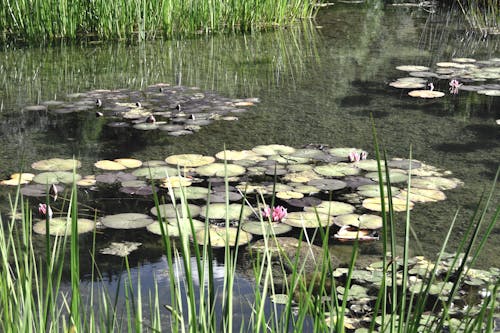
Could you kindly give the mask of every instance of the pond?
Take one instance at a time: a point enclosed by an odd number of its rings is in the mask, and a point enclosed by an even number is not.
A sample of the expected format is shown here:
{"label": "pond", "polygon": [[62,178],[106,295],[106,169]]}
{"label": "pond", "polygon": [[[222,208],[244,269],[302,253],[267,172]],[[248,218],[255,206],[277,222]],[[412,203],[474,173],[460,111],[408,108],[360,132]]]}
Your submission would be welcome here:
{"label": "pond", "polygon": [[[432,257],[437,252],[457,210],[459,215],[451,243],[456,245],[468,223],[484,190],[488,191],[500,162],[500,134],[496,119],[500,119],[500,97],[481,95],[474,91],[460,90],[456,96],[448,93],[449,79],[431,78],[436,90],[447,92],[443,98],[420,99],[407,96],[408,90],[393,88],[389,83],[408,74],[395,68],[402,65],[421,65],[435,69],[438,62],[447,62],[459,57],[486,60],[499,57],[500,36],[485,38],[465,31],[466,24],[459,14],[439,9],[433,15],[423,8],[337,4],[332,8],[322,9],[316,20],[266,33],[246,35],[221,35],[176,41],[154,41],[137,45],[121,43],[91,43],[35,48],[7,47],[0,52],[0,127],[0,178],[5,179],[22,167],[29,172],[32,162],[50,158],[76,158],[82,162],[81,175],[89,175],[96,171],[93,164],[102,159],[131,158],[143,161],[164,159],[169,155],[190,153],[212,155],[225,149],[249,150],[259,145],[278,144],[299,148],[309,144],[319,144],[330,147],[358,147],[374,156],[371,115],[380,141],[389,158],[413,158],[449,172],[465,184],[446,192],[447,200],[416,205],[411,214],[412,227],[419,241],[413,253]],[[130,103],[135,103],[150,86],[168,82],[171,90],[181,86],[222,101],[250,98],[255,104],[234,115],[237,119],[220,119],[197,129],[192,134],[177,136],[168,131],[115,127],[109,126],[114,117],[96,117],[94,105],[76,112],[35,111],[25,107],[52,100],[68,103],[79,98],[73,94],[99,90],[125,89]],[[98,246],[105,247],[112,241],[133,241],[143,243],[130,257],[131,264],[151,280],[152,272],[158,272],[164,261],[162,244],[156,236],[143,231],[132,232],[108,229],[97,235]],[[113,191],[98,194],[82,191],[79,202],[100,209],[99,216],[124,212],[147,212],[153,205],[150,197],[136,197]],[[500,233],[497,226],[481,257],[480,265],[500,267],[500,257],[496,255],[500,242]],[[99,264],[112,282],[121,271],[122,259],[107,255],[98,255]],[[3,214],[8,210],[8,190],[3,186],[0,201]],[[361,247],[361,254],[380,254],[380,248],[374,244]],[[333,245],[340,257],[348,258],[349,245]],[[82,248],[88,251],[92,239],[82,237]],[[81,268],[86,275],[90,270],[90,263],[82,263]],[[34,241],[43,244],[45,237],[34,235]],[[493,195],[493,203],[498,205],[499,191]],[[240,272],[241,284],[246,284],[245,272]],[[35,209],[39,202],[31,198],[30,205]],[[401,213],[395,217],[401,222],[406,217]],[[487,82],[499,84],[498,78]],[[176,104],[167,106],[174,112]]]}

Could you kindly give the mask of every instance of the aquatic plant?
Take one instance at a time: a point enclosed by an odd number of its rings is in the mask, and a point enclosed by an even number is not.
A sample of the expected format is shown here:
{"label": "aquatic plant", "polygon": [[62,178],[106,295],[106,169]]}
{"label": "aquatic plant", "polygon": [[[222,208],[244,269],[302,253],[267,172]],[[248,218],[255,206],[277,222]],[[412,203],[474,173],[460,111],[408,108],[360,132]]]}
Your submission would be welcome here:
{"label": "aquatic plant", "polygon": [[1,0],[0,5],[0,29],[3,39],[21,39],[33,41],[42,40],[88,38],[141,40],[162,37],[172,37],[230,31],[249,31],[257,29],[267,29],[290,24],[296,20],[313,17],[316,11],[315,2],[301,0],[287,1],[283,0],[249,1],[238,0],[234,1],[198,1],[166,0],[151,2],[140,0],[87,1],[57,2],[42,0],[33,2],[25,0]]}
{"label": "aquatic plant", "polygon": [[492,34],[500,34],[500,0],[457,0],[458,3],[461,10],[472,29],[478,29],[483,36],[485,36]]}

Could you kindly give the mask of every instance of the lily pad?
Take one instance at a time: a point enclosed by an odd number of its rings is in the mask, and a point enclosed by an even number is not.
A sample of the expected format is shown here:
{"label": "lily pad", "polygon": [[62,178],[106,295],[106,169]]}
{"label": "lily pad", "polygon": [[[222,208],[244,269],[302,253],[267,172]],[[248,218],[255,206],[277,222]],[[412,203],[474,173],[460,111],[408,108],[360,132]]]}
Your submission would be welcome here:
{"label": "lily pad", "polygon": [[209,192],[208,188],[202,187],[192,186],[188,186],[190,187],[178,188],[174,188],[173,190],[175,198],[179,199],[182,197],[188,200],[206,200],[209,196]]}
{"label": "lily pad", "polygon": [[323,201],[322,203],[314,207],[305,207],[304,210],[308,212],[318,212],[319,214],[323,214],[333,216],[348,214],[353,213],[355,209],[354,206],[343,202],[335,201]]}
{"label": "lily pad", "polygon": [[67,171],[75,169],[81,167],[81,162],[77,160],[71,159],[52,158],[52,159],[43,160],[35,162],[30,166],[35,170],[48,171]]}
{"label": "lily pad", "polygon": [[[60,218],[53,218],[49,220],[49,234],[55,236],[62,236],[71,234],[72,222],[70,218],[69,220],[65,217]],[[95,225],[94,221],[88,219],[82,218],[78,218],[77,223],[78,223],[77,228],[79,234],[89,232],[95,229]],[[33,231],[38,234],[44,235],[47,234],[46,224],[46,220],[42,220],[37,222],[33,225]]]}
{"label": "lily pad", "polygon": [[379,240],[379,236],[373,235],[372,230],[353,228],[347,226],[343,226],[335,235],[334,233],[334,238],[340,241],[347,242],[356,241],[368,241]]}
{"label": "lily pad", "polygon": [[342,162],[337,164],[328,164],[315,167],[314,171],[323,176],[334,177],[342,177],[352,175],[356,175],[360,173],[360,169],[353,164],[343,163]]}
{"label": "lily pad", "polygon": [[16,186],[20,185],[27,184],[32,181],[35,176],[34,174],[30,173],[15,173],[10,176],[11,178],[7,180],[4,180],[0,181],[0,185]]}
{"label": "lily pad", "polygon": [[276,197],[283,200],[294,199],[300,199],[304,197],[304,194],[302,193],[291,190],[287,191],[276,192]]}
{"label": "lily pad", "polygon": [[[50,189],[47,186],[47,184],[32,184],[24,186],[20,189],[20,191],[24,196],[37,197],[46,197],[48,190],[50,193]],[[56,184],[57,190],[60,194],[64,189],[65,188],[61,186]]]}
{"label": "lily pad", "polygon": [[448,190],[453,189],[462,184],[462,182],[455,178],[447,178],[441,177],[432,176],[428,177],[425,177],[412,179],[411,186],[417,188],[431,189],[440,190]]}
{"label": "lily pad", "polygon": [[258,221],[250,221],[242,223],[241,229],[252,234],[257,235],[278,235],[286,233],[292,230],[292,226],[288,225],[284,223],[274,222],[262,221],[264,222]]}
{"label": "lily pad", "polygon": [[[446,195],[442,191],[433,189],[427,189],[412,187],[410,190],[409,200],[413,202],[432,202],[441,201],[446,199]],[[405,189],[397,196],[404,200],[408,197],[408,193]]]}
{"label": "lily pad", "polygon": [[84,187],[90,187],[95,185],[96,183],[96,181],[95,176],[91,175],[90,175],[83,177],[83,178],[76,182],[77,186]]}
{"label": "lily pad", "polygon": [[[364,200],[363,201],[362,206],[367,209],[369,210],[376,211],[382,211],[381,200],[378,196],[373,198],[368,198]],[[406,206],[406,200],[405,200],[398,198],[392,198],[393,206],[394,211],[398,212],[402,211],[406,211],[407,207]],[[385,208],[387,212],[389,208],[388,202],[389,198],[385,198]],[[410,200],[408,207],[409,210],[413,209],[414,205]]]}
{"label": "lily pad", "polygon": [[119,172],[115,173],[106,173],[98,175],[95,178],[96,181],[108,184],[112,184],[116,182],[122,182],[133,181],[137,179],[137,177],[132,174],[122,172]]}
{"label": "lily pad", "polygon": [[318,205],[323,202],[322,201],[322,200],[315,197],[303,197],[305,198],[297,199],[290,199],[285,201],[290,205],[290,206],[303,208],[306,207],[313,207]]}
{"label": "lily pad", "polygon": [[167,177],[168,176],[174,176],[178,175],[179,171],[175,168],[166,166],[159,166],[157,167],[151,167],[141,168],[134,171],[133,174],[134,175],[138,177],[145,177],[148,179],[162,179]]}
{"label": "lily pad", "polygon": [[445,93],[438,91],[432,90],[413,90],[408,93],[409,96],[414,97],[429,99],[442,97],[446,94]]}
{"label": "lily pad", "polygon": [[[186,206],[187,210],[184,214],[183,209],[184,206],[179,204],[175,206],[175,209],[173,204],[162,204],[158,207],[162,218],[168,220],[177,218],[177,214],[179,217],[187,217],[188,212],[191,217],[195,217],[199,215],[202,209],[198,206],[193,204],[189,204]],[[156,207],[152,207],[150,210],[150,213],[155,216],[158,216],[158,212]],[[177,213],[176,212],[177,209]]]}
{"label": "lily pad", "polygon": [[[196,232],[204,228],[205,228],[205,223],[195,219],[190,220],[186,218],[180,218],[182,225],[182,232],[187,235],[191,235],[191,226],[190,224],[192,220],[193,227]],[[168,236],[173,237],[178,237],[180,236],[177,219],[176,218],[168,220],[168,223],[162,222],[164,227],[168,229],[166,232],[168,232]],[[160,222],[156,221],[149,225],[145,228],[150,232],[161,236]]]}
{"label": "lily pad", "polygon": [[198,167],[210,164],[214,162],[215,158],[211,156],[206,156],[198,154],[182,154],[178,155],[173,155],[166,158],[165,161],[169,164],[181,166],[186,167]]}
{"label": "lily pad", "polygon": [[120,192],[131,195],[148,196],[152,195],[153,193],[157,192],[157,188],[153,189],[152,186],[145,184],[147,185],[139,186],[124,186],[119,189]]}
{"label": "lily pad", "polygon": [[[377,160],[372,159],[369,159],[365,160],[361,160],[357,162],[356,161],[356,166],[361,169],[363,170],[370,171],[378,171],[378,165]],[[380,161],[380,164],[381,170],[385,170],[385,165],[384,161]]]}
{"label": "lily pad", "polygon": [[115,159],[114,161],[126,167],[127,168],[137,168],[141,166],[142,166],[142,161],[136,159],[128,158],[118,158],[120,159]]}
{"label": "lily pad", "polygon": [[213,163],[208,165],[202,166],[195,169],[195,172],[202,176],[211,177],[215,176],[218,177],[233,177],[242,175],[245,173],[246,169],[240,165],[232,164],[217,163]]}
{"label": "lily pad", "polygon": [[202,206],[201,209],[200,215],[205,218],[212,219],[220,219],[222,220],[227,218],[229,220],[240,220],[240,213],[243,220],[248,218],[253,212],[251,208],[245,205],[237,204],[236,203],[227,205],[224,203],[214,203],[209,206],[207,212],[207,206]]}
{"label": "lily pad", "polygon": [[[210,234],[210,243],[212,247],[217,248],[221,248],[226,246],[226,244],[232,247],[237,245],[241,246],[250,242],[252,238],[251,234],[242,230],[238,232],[238,228],[230,227],[229,228],[223,227],[211,226],[207,229]],[[195,238],[197,242],[201,245],[205,244],[205,229],[201,229],[195,234]],[[238,235],[238,242],[236,245],[236,239]]]}
{"label": "lily pad", "polygon": [[426,86],[425,83],[415,82],[410,82],[397,80],[390,83],[388,84],[391,86],[395,88],[404,89],[416,89],[423,88]]}
{"label": "lily pad", "polygon": [[45,172],[41,173],[34,177],[33,181],[39,184],[56,184],[60,183],[69,184],[73,183],[73,181],[79,181],[82,177],[78,174],[74,174],[73,172],[63,171],[57,171],[55,172]]}
{"label": "lily pad", "polygon": [[191,185],[192,184],[192,180],[188,178],[179,176],[170,176],[172,177],[164,178],[161,180],[160,187],[167,188],[171,187],[172,188],[187,187]]}
{"label": "lily pad", "polygon": [[411,72],[422,71],[426,71],[430,70],[430,68],[425,66],[415,65],[400,65],[402,66],[397,66],[396,69],[403,71]]}
{"label": "lily pad", "polygon": [[137,250],[142,243],[136,242],[131,242],[125,241],[123,242],[113,242],[107,247],[99,250],[100,253],[105,254],[113,255],[117,256],[124,257],[128,256],[133,251]]}
{"label": "lily pad", "polygon": [[349,225],[361,229],[367,229],[374,230],[382,228],[383,224],[382,218],[378,215],[366,214],[361,215],[355,214],[347,214],[334,217],[334,224],[341,227]]}
{"label": "lily pad", "polygon": [[259,161],[265,159],[263,157],[251,150],[244,150],[240,151],[232,150],[224,150],[226,151],[221,151],[216,154],[215,157],[221,160],[229,160],[233,161],[240,160],[246,160]]}
{"label": "lily pad", "polygon": [[319,179],[314,179],[307,182],[307,185],[312,186],[313,186],[319,190],[328,191],[333,191],[342,189],[348,186],[347,185],[344,181],[333,179],[317,178]]}
{"label": "lily pad", "polygon": [[328,217],[328,215],[319,213],[317,214],[312,211],[305,211],[301,212],[294,212],[288,213],[287,217],[281,222],[289,225],[293,227],[304,228],[313,228],[324,227],[332,225],[334,222],[332,217]]}
{"label": "lily pad", "polygon": [[270,145],[261,145],[257,146],[252,149],[256,154],[265,156],[278,155],[282,154],[286,155],[287,154],[291,154],[295,152],[295,148],[288,146],[276,144],[272,144]]}
{"label": "lily pad", "polygon": [[[396,183],[405,182],[408,180],[408,175],[402,171],[390,170],[389,173],[390,182],[392,183]],[[365,177],[369,178],[374,181],[378,182],[379,180],[379,176],[378,172],[370,172],[365,175]],[[385,184],[386,181],[386,173],[382,171],[382,179]]]}
{"label": "lily pad", "polygon": [[[380,192],[380,186],[377,184],[374,184],[370,185],[363,185],[358,187],[357,189],[359,194],[364,196],[367,197],[380,197],[381,193]],[[391,192],[392,196],[396,196],[400,192],[399,188],[395,187],[391,187]],[[384,185],[384,195],[387,195],[388,191],[388,189],[387,185]]]}
{"label": "lily pad", "polygon": [[118,229],[131,229],[142,228],[152,223],[153,219],[149,216],[144,214],[136,213],[123,213],[119,214],[104,216],[101,221],[103,225],[109,228]]}
{"label": "lily pad", "polygon": [[101,160],[94,163],[94,167],[104,170],[112,171],[125,170],[127,167],[117,162],[109,160]]}

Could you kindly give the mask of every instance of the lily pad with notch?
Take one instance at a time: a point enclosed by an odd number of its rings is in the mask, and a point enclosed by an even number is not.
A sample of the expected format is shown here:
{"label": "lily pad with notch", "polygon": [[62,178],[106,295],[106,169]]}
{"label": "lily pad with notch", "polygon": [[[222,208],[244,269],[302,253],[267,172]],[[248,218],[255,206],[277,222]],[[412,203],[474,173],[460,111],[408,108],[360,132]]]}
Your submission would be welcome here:
{"label": "lily pad with notch", "polygon": [[[59,218],[53,218],[49,220],[49,234],[53,236],[61,236],[70,235],[72,230],[72,220],[65,217]],[[95,226],[95,222],[91,220],[83,218],[77,218],[77,230],[79,234],[85,233],[94,230]],[[33,225],[33,231],[38,234],[45,235],[47,234],[46,224],[46,220],[42,220],[37,222]]]}
{"label": "lily pad with notch", "polygon": [[352,213],[356,210],[354,206],[343,202],[337,201],[323,201],[322,203],[314,207],[305,207],[304,210],[308,212],[316,212],[320,214],[326,214],[324,215],[334,216],[348,214]]}
{"label": "lily pad with notch", "polygon": [[252,221],[242,222],[241,229],[252,234],[257,235],[279,235],[284,234],[292,230],[292,226],[284,223],[276,222],[270,222],[265,219],[262,221]]}
{"label": "lily pad with notch", "polygon": [[[232,227],[220,227],[212,225],[207,229],[210,234],[210,245],[215,248],[221,248],[226,246],[226,244],[232,247],[237,245],[239,246],[247,244],[252,240],[252,235],[245,231]],[[202,229],[195,233],[194,237],[197,243],[201,245],[205,244],[206,234],[206,229]],[[238,243],[235,242],[238,240]]]}
{"label": "lily pad with notch", "polygon": [[246,219],[252,215],[253,211],[249,206],[243,205],[235,203],[227,205],[224,203],[215,203],[208,206],[202,206],[200,214],[203,218],[223,220],[227,219],[230,220],[240,220],[240,213],[242,220]]}
{"label": "lily pad with notch", "polygon": [[363,214],[361,215],[357,214],[347,214],[334,217],[334,224],[340,227],[347,226],[352,226],[361,229],[377,230],[382,228],[383,224],[382,218],[380,216],[371,214]]}
{"label": "lily pad with notch", "polygon": [[149,216],[144,214],[138,213],[121,213],[119,214],[109,215],[102,218],[101,221],[103,225],[109,228],[118,229],[134,229],[141,228],[145,227],[153,222],[153,219]]}

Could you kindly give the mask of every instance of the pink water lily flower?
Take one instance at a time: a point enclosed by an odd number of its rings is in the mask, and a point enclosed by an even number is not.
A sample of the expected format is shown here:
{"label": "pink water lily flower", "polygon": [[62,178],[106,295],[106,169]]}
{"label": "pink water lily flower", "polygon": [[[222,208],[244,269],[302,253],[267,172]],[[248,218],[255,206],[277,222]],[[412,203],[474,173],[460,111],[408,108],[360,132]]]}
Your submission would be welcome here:
{"label": "pink water lily flower", "polygon": [[277,206],[272,208],[272,209],[268,206],[266,206],[263,211],[261,215],[265,218],[269,218],[270,217],[273,222],[279,222],[283,220],[287,215],[287,209],[282,206]]}
{"label": "pink water lily flower", "polygon": [[357,162],[361,160],[365,160],[367,157],[367,152],[363,151],[360,153],[356,152],[358,151],[353,151],[351,152],[350,152],[348,157],[350,162]]}
{"label": "pink water lily flower", "polygon": [[463,85],[456,79],[452,79],[449,84],[450,88],[449,90],[451,94],[458,94],[458,88]]}
{"label": "pink water lily flower", "polygon": [[39,210],[40,215],[44,216],[44,217],[48,215],[49,219],[51,219],[53,215],[53,212],[50,206],[46,206],[48,205],[44,203],[39,203],[38,208],[38,212]]}

